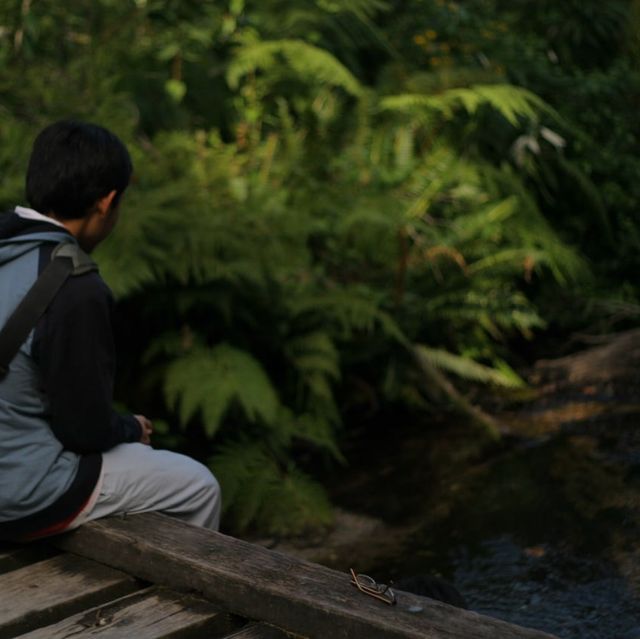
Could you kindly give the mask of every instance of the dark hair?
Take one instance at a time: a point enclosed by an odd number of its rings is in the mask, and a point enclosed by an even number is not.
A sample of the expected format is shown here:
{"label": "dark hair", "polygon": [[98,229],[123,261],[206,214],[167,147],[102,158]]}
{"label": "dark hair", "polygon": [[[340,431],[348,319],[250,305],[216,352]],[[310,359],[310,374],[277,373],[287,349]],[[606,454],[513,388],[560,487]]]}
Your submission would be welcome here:
{"label": "dark hair", "polygon": [[53,213],[59,218],[68,219],[84,217],[98,200],[109,194],[112,190],[116,191],[114,207],[128,185],[132,170],[132,163],[126,147],[113,133],[98,125],[70,120],[63,120],[50,125],[41,131],[34,142],[26,176],[26,197],[31,207],[44,214]]}

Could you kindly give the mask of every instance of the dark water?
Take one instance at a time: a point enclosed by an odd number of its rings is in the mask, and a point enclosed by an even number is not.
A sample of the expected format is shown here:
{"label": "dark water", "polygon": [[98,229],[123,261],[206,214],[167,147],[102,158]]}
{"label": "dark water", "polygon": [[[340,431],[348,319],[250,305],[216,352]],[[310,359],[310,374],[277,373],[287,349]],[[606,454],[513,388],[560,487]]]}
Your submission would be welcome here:
{"label": "dark water", "polygon": [[[410,513],[419,513],[417,527],[396,554],[377,561],[367,569],[381,579],[399,579],[420,574],[441,576],[455,585],[475,611],[569,639],[640,639],[640,411],[637,407],[603,406],[580,406],[575,420],[567,410],[545,433],[517,438],[491,450],[474,450],[473,438],[445,430],[429,434],[415,433],[394,450],[386,448],[374,489],[365,483],[344,490],[358,489],[360,506],[393,522]],[[364,455],[371,461],[378,443],[374,440]],[[534,422],[544,416],[530,413],[521,418]]]}
{"label": "dark water", "polygon": [[547,546],[540,549],[545,552],[542,557],[529,556],[517,542],[507,536],[483,542],[478,550],[458,549],[452,554],[453,581],[459,590],[465,593],[470,608],[478,612],[503,619],[523,626],[536,628],[561,637],[592,639],[606,637],[621,639],[640,639],[640,599],[614,565]]}

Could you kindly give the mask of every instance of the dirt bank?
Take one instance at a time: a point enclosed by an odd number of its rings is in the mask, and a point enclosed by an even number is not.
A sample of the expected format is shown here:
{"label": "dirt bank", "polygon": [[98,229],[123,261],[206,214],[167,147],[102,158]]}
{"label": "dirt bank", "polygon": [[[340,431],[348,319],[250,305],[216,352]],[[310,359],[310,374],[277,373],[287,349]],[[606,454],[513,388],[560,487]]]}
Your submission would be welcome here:
{"label": "dirt bank", "polygon": [[[596,520],[599,514],[633,502],[636,494],[625,490],[622,470],[640,456],[640,429],[635,428],[640,411],[640,329],[604,337],[581,351],[565,357],[538,361],[525,376],[533,391],[526,401],[513,402],[497,416],[509,434],[500,444],[484,446],[473,431],[458,418],[430,419],[428,424],[394,425],[373,431],[348,452],[349,466],[338,470],[329,487],[338,507],[334,528],[326,534],[297,540],[261,540],[264,545],[340,569],[392,564],[425,528],[444,529],[451,540],[486,534],[483,519],[492,516],[496,534],[524,502],[532,510],[537,500],[548,499],[532,485],[543,483],[545,473],[558,474],[556,491],[577,511],[572,516],[576,522]],[[476,487],[486,483],[495,505],[475,496]],[[512,489],[501,485],[497,468],[511,479]],[[556,509],[567,509],[568,505],[556,504]],[[610,471],[611,463],[620,467]],[[620,561],[628,569],[630,562]],[[468,521],[457,515],[461,511]],[[563,520],[558,526],[570,525]]]}

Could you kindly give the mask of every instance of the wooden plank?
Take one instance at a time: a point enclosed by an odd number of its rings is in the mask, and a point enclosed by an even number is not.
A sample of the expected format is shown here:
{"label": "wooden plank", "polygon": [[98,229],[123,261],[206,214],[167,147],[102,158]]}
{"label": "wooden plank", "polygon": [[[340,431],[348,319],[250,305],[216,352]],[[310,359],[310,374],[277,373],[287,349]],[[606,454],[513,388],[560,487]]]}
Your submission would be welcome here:
{"label": "wooden plank", "polygon": [[253,545],[243,541],[186,524],[158,514],[148,514],[94,521],[56,540],[59,547],[122,569],[149,581],[196,592],[222,608],[240,615],[268,623],[309,638],[356,639],[550,639],[551,635],[523,628],[407,593],[400,593],[397,606],[390,606],[361,593],[351,585],[349,575]]}
{"label": "wooden plank", "polygon": [[11,637],[46,624],[53,623],[84,608],[96,605],[131,592],[139,588],[135,580],[126,574],[73,555],[62,555],[24,567],[0,576],[0,638]]}
{"label": "wooden plank", "polygon": [[0,573],[11,571],[29,564],[49,558],[59,553],[53,547],[42,544],[26,545],[12,544],[4,543],[0,545]]}
{"label": "wooden plank", "polygon": [[100,637],[100,639],[185,639],[189,637],[206,637],[210,639],[227,635],[238,623],[231,619],[230,615],[222,613],[209,602],[172,591],[153,587],[77,614],[58,623],[40,628],[27,634],[22,635],[17,639],[87,639],[91,637]]}
{"label": "wooden plank", "polygon": [[260,623],[251,624],[230,635],[228,635],[223,639],[287,639],[290,635],[275,627]]}

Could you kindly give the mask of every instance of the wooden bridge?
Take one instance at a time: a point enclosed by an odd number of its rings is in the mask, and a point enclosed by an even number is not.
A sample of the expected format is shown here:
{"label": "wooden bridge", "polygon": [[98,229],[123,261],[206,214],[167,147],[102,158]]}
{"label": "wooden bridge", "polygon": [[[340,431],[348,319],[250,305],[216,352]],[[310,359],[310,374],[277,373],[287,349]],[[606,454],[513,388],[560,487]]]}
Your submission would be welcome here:
{"label": "wooden bridge", "polygon": [[298,636],[313,639],[554,639],[551,635],[513,625],[404,592],[398,592],[395,607],[363,594],[351,584],[350,575],[265,549],[228,536],[197,528],[155,513],[99,520],[58,538],[26,546],[0,546],[0,639],[19,637],[23,639],[159,639],[163,638],[228,639],[284,639]]}

